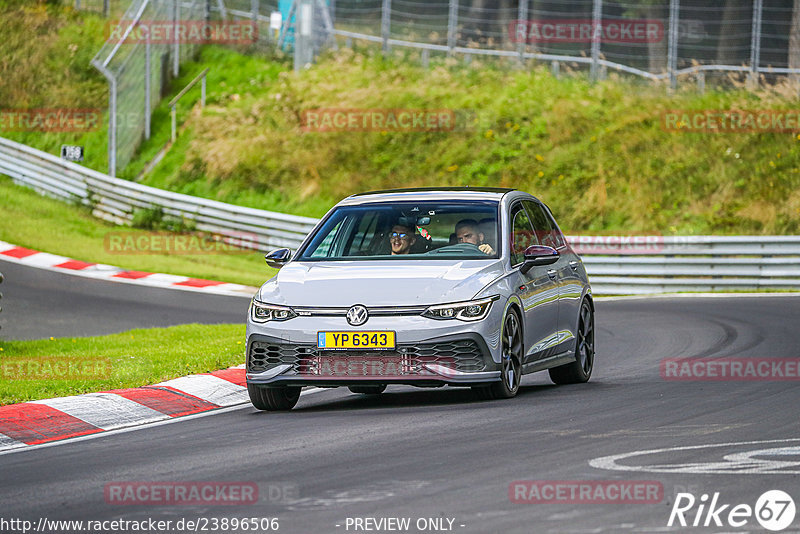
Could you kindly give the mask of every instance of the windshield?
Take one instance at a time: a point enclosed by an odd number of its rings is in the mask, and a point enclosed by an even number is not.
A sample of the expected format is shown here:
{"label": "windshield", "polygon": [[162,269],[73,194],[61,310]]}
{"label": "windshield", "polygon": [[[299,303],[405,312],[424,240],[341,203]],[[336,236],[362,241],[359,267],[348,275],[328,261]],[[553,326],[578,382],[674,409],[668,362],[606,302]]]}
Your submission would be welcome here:
{"label": "windshield", "polygon": [[329,216],[307,245],[299,251],[298,261],[317,261],[367,259],[487,259],[498,257],[498,203],[489,201],[449,202],[408,202],[388,204],[384,203],[339,207]]}

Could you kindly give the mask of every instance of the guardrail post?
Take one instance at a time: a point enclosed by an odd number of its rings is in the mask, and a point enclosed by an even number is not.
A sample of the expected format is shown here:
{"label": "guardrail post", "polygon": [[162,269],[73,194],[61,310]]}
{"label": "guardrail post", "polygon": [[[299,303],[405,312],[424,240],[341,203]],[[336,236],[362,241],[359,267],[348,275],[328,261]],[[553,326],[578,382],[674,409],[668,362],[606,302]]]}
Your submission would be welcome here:
{"label": "guardrail post", "polygon": [[429,54],[430,52],[428,48],[423,48],[421,54],[421,61],[423,68],[428,68],[429,64]]}
{"label": "guardrail post", "polygon": [[103,17],[108,18],[110,14],[110,0],[104,0],[103,9]]}
{"label": "guardrail post", "polygon": [[759,74],[758,70],[760,62],[760,52],[761,32],[762,20],[763,0],[754,0],[751,39],[750,74],[750,84],[751,88],[757,87],[759,82]]}
{"label": "guardrail post", "polygon": [[207,89],[207,74],[204,74],[201,83],[201,107],[205,107],[206,103]]}
{"label": "guardrail post", "polygon": [[[520,24],[524,24],[527,29],[528,7],[528,0],[519,0],[517,27]],[[521,39],[523,40],[518,40],[517,47],[517,51],[519,55],[519,62],[524,64],[524,55],[526,44],[526,39]],[[519,37],[517,36],[511,36],[514,37]]]}
{"label": "guardrail post", "polygon": [[702,94],[705,92],[705,75],[704,71],[698,71],[696,75],[697,84],[697,88],[699,93]]}
{"label": "guardrail post", "polygon": [[558,79],[560,75],[560,63],[557,61],[552,61],[551,66],[551,72],[554,77],[554,78]]}
{"label": "guardrail post", "polygon": [[382,3],[381,31],[382,43],[382,49],[383,53],[388,53],[390,49],[389,45],[391,18],[391,0],[383,0]]}
{"label": "guardrail post", "polygon": [[452,56],[454,53],[454,49],[456,45],[456,38],[458,15],[458,9],[459,5],[458,0],[449,0],[448,25],[447,38],[448,56]]}
{"label": "guardrail post", "polygon": [[598,73],[600,46],[600,35],[602,35],[602,0],[593,0],[592,28],[591,59],[590,79],[595,82],[598,78]]}
{"label": "guardrail post", "polygon": [[677,67],[678,35],[679,13],[679,0],[670,0],[669,23],[668,54],[667,66],[669,74],[670,90],[673,91],[677,88],[677,77],[676,73]]}

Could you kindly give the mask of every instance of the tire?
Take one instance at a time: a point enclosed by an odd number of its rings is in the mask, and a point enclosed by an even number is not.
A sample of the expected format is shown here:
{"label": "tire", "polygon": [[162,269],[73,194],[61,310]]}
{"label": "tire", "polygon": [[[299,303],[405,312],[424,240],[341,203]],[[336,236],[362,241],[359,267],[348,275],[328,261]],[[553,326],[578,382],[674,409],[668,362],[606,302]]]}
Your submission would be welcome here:
{"label": "tire", "polygon": [[248,383],[247,386],[249,397],[254,407],[259,410],[272,411],[286,411],[290,410],[295,406],[299,399],[301,391],[301,387],[271,387],[254,385]]}
{"label": "tire", "polygon": [[594,314],[591,306],[588,301],[584,300],[581,306],[578,319],[578,326],[575,353],[575,361],[571,363],[550,369],[549,374],[552,381],[560,385],[565,384],[586,383],[590,378],[592,373],[595,353],[594,334]]}
{"label": "tire", "polygon": [[359,394],[376,395],[380,394],[384,392],[387,386],[385,385],[369,386],[349,386],[348,388],[352,393]]}
{"label": "tire", "polygon": [[511,309],[503,321],[501,367],[501,380],[488,386],[474,387],[473,390],[479,399],[486,400],[512,398],[518,393],[521,377],[522,357],[524,350],[522,335],[521,322],[517,313]]}

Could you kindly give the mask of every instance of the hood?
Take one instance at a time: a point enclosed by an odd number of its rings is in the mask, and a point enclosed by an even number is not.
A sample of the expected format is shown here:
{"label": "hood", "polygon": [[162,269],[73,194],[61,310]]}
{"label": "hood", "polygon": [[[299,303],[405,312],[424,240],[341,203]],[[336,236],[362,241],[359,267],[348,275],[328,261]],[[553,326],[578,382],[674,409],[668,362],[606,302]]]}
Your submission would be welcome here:
{"label": "hood", "polygon": [[472,260],[452,261],[426,260],[394,260],[384,261],[290,262],[279,271],[278,275],[263,285],[258,293],[258,299],[266,303],[294,306],[345,307],[357,304],[369,306],[416,305],[452,302],[471,299],[483,288],[504,273],[501,261]]}

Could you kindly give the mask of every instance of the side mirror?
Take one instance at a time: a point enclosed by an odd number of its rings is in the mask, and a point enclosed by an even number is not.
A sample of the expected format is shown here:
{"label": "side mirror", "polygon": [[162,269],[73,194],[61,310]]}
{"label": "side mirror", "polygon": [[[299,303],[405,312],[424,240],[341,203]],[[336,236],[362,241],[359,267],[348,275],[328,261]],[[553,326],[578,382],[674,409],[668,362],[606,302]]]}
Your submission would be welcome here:
{"label": "side mirror", "polygon": [[272,251],[265,255],[265,259],[268,266],[279,269],[286,263],[291,259],[291,250],[287,248],[283,248]]}
{"label": "side mirror", "polygon": [[553,264],[559,259],[559,252],[552,247],[540,245],[532,245],[527,248],[524,253],[524,262],[520,268],[520,272],[523,274],[527,273],[530,269],[536,266],[541,266]]}

